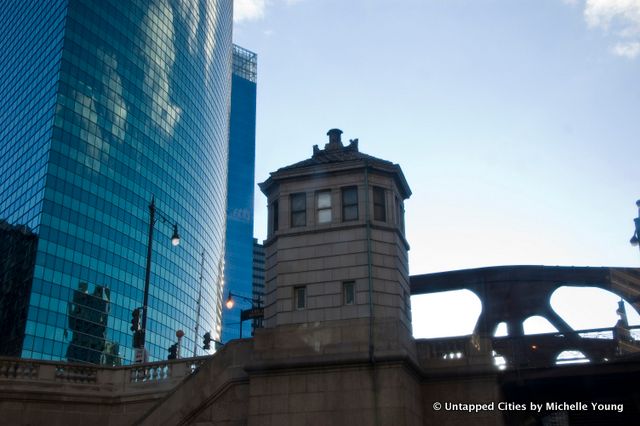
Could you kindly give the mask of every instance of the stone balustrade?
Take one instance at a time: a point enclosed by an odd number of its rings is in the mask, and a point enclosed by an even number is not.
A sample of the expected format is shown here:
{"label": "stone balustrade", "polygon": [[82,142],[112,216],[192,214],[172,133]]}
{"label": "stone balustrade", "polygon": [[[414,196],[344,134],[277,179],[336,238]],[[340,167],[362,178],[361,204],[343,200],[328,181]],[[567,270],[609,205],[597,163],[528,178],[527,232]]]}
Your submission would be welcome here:
{"label": "stone balustrade", "polygon": [[16,359],[0,358],[0,379],[24,379],[29,380],[37,378],[39,373],[39,364],[37,361]]}
{"label": "stone balustrade", "polygon": [[175,385],[189,375],[195,372],[208,357],[189,358],[140,364],[118,367],[109,367],[84,364],[75,364],[60,362],[0,357],[0,381],[11,382],[15,385],[21,385],[50,383],[99,386],[103,390],[111,388],[120,391],[144,391],[146,386],[149,390],[156,390],[159,384],[164,388]]}

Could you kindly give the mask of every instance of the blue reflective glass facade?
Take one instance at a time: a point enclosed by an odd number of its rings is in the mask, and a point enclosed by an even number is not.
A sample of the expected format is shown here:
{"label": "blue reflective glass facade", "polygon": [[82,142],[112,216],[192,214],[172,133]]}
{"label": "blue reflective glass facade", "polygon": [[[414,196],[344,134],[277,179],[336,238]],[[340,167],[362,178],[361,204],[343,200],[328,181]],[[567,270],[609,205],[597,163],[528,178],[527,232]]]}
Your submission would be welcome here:
{"label": "blue reflective glass facade", "polygon": [[[249,299],[252,299],[253,239],[255,168],[256,89],[257,55],[234,44],[233,49],[233,63],[229,146],[227,214],[226,237],[225,272],[226,290]],[[222,342],[240,337],[240,311],[251,307],[251,303],[237,298],[235,307],[230,310],[225,308],[223,316]],[[244,321],[242,332],[243,337],[251,337],[251,321]]]}
{"label": "blue reflective glass facade", "polygon": [[[142,306],[149,218],[149,203],[153,195],[159,212],[169,220],[155,223],[150,286],[146,344],[151,360],[164,359],[178,329],[183,329],[182,355],[202,354],[202,334],[208,330],[216,340],[220,335],[226,201],[232,43],[232,0],[79,0],[8,2],[0,12],[1,97],[11,100],[0,105],[0,118],[10,125],[0,128],[0,217],[12,226],[27,225],[38,239],[20,356],[41,359],[61,359],[110,364],[128,363],[133,359],[132,334],[129,328],[132,309]],[[182,244],[174,248],[170,242],[174,222],[178,224]]]}

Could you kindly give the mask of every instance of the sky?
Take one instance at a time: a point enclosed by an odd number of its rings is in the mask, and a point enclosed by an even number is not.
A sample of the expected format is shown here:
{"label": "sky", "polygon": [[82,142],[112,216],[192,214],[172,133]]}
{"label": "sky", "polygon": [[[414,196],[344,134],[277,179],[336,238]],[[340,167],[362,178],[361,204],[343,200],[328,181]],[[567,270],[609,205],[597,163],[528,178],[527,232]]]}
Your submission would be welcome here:
{"label": "sky", "polygon": [[[324,145],[328,128],[342,128],[344,140],[359,138],[360,151],[400,164],[414,194],[406,202],[406,231],[410,246],[410,274],[414,274],[497,265],[640,266],[640,251],[629,244],[638,212],[635,202],[640,196],[640,0],[298,0],[234,0],[234,42],[258,54],[258,80],[256,178],[260,183],[278,168],[311,157],[313,144]],[[260,240],[266,238],[266,200],[256,187],[255,234]],[[430,322],[421,313],[437,311],[444,303],[425,304],[413,297],[414,324]]]}

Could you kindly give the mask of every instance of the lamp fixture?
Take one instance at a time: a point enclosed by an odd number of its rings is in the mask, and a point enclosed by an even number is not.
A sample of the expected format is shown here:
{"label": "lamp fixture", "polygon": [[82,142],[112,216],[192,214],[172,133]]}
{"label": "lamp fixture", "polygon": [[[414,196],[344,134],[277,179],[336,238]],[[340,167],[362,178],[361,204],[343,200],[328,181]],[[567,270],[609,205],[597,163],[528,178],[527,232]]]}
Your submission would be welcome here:
{"label": "lamp fixture", "polygon": [[180,243],[180,237],[178,233],[178,229],[177,224],[178,223],[174,224],[173,234],[171,238],[171,242],[173,246],[178,246]]}

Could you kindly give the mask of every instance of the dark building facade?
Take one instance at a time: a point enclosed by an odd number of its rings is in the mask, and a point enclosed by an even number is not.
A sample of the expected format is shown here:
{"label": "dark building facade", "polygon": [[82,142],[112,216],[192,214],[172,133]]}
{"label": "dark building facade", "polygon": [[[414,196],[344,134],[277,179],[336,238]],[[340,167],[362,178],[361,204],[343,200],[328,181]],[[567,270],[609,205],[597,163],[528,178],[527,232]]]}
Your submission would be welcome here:
{"label": "dark building facade", "polygon": [[37,245],[37,237],[27,226],[13,226],[4,221],[0,221],[0,335],[4,341],[0,348],[0,355],[11,356],[20,356],[24,335],[24,331],[26,320]]}
{"label": "dark building facade", "polygon": [[[233,45],[233,64],[231,98],[227,200],[226,246],[224,271],[226,291],[248,298],[252,298],[252,270],[255,164],[256,95],[257,55],[241,47]],[[240,334],[240,312],[242,307],[247,308],[246,301],[238,298],[236,307],[230,310],[224,309],[223,317],[222,342],[241,336],[249,336],[251,332],[251,322],[244,323]]]}
{"label": "dark building facade", "polygon": [[[263,245],[259,243],[254,237],[253,244],[253,299],[259,301],[260,305],[264,306],[265,282],[265,249]],[[253,329],[262,327],[262,318],[253,319]]]}
{"label": "dark building facade", "polygon": [[[151,360],[164,358],[178,328],[186,331],[182,343],[189,348],[199,340],[194,330],[209,331],[217,339],[220,333],[224,244],[232,42],[232,0],[172,1],[168,0],[102,1],[59,0],[44,2],[32,0],[4,4],[0,14],[0,120],[0,217],[13,226],[27,225],[37,239],[33,276],[29,283],[26,320],[17,334],[24,335],[19,355],[27,358],[127,364],[133,359],[130,313],[143,304],[146,252],[149,229],[149,204],[154,195],[158,209],[170,223],[156,222],[151,269],[146,346]],[[175,222],[178,226],[182,244],[173,248],[169,242]]]}

